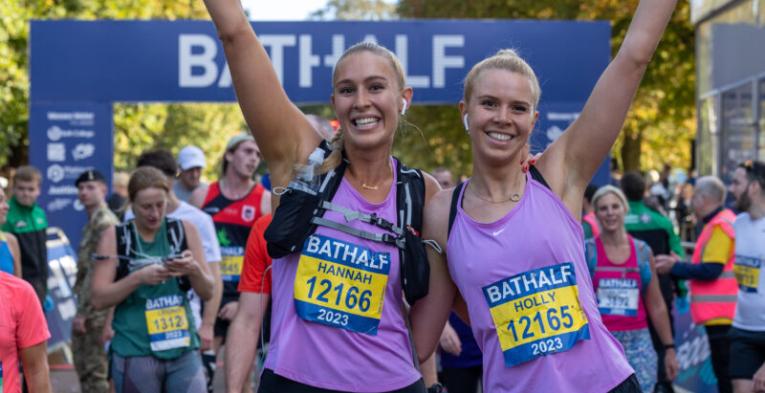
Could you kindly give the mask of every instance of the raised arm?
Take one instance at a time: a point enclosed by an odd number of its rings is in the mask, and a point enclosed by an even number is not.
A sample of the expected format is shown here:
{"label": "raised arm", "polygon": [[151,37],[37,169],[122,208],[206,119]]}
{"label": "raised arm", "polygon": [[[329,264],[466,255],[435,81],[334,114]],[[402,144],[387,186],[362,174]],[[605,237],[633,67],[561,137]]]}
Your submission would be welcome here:
{"label": "raised arm", "polygon": [[281,85],[263,46],[256,36],[242,8],[240,0],[204,0],[205,4],[215,24],[223,46],[240,107],[269,168],[275,186],[283,186],[291,174],[295,163],[305,161],[310,152],[320,143],[320,137],[297,107],[290,101]]}
{"label": "raised arm", "polygon": [[[539,160],[540,169],[558,194],[562,196],[568,205],[580,206],[583,191],[600,164],[613,145],[622,128],[628,111],[636,93],[637,89],[676,5],[676,0],[641,0],[619,51],[598,80],[580,116],[557,141],[552,144],[548,150]],[[578,195],[578,203],[569,203],[568,195]]]}

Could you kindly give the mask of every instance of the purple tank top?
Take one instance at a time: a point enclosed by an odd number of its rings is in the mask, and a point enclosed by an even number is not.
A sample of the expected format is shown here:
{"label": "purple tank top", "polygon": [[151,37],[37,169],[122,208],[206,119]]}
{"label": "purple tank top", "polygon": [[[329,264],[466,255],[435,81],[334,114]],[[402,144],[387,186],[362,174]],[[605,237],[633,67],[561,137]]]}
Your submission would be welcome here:
{"label": "purple tank top", "polygon": [[516,392],[607,392],[621,383],[633,373],[619,344],[606,329],[601,320],[584,256],[583,233],[580,225],[571,215],[559,198],[543,185],[527,175],[527,185],[521,201],[506,215],[493,223],[481,223],[474,220],[460,207],[465,187],[459,196],[458,211],[446,245],[450,274],[468,305],[472,330],[483,353],[484,371],[483,377],[484,391],[495,393]]}
{"label": "purple tank top", "polygon": [[[301,252],[273,261],[271,341],[265,367],[288,379],[318,388],[358,392],[377,392],[401,389],[415,382],[422,377],[415,368],[406,325],[402,313],[403,302],[399,274],[399,251],[392,246],[359,238],[327,227],[318,227],[317,231],[307,239]],[[344,178],[331,202],[353,211],[377,215],[396,224],[396,182],[394,169],[394,180],[385,202],[378,204],[368,203]],[[383,229],[355,220],[347,222],[340,212],[326,211],[324,218],[372,233],[384,233]]]}

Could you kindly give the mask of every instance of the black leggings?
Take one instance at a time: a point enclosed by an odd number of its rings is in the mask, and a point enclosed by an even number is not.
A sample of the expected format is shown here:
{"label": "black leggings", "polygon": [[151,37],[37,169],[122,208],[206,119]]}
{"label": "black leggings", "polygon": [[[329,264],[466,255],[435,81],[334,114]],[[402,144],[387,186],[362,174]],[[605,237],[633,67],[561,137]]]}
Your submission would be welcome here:
{"label": "black leggings", "polygon": [[641,393],[640,385],[635,374],[631,374],[628,378],[618,385],[613,389],[608,392],[610,393]]}
{"label": "black leggings", "polygon": [[482,366],[473,366],[475,367],[459,368],[443,368],[442,372],[439,374],[439,378],[449,393],[477,393],[482,377]]}
{"label": "black leggings", "polygon": [[[351,393],[339,391],[324,389],[313,387],[297,382],[288,379],[278,375],[269,369],[265,369],[261,375],[258,393]],[[383,393],[426,393],[426,389],[421,379],[413,384],[401,389]]]}

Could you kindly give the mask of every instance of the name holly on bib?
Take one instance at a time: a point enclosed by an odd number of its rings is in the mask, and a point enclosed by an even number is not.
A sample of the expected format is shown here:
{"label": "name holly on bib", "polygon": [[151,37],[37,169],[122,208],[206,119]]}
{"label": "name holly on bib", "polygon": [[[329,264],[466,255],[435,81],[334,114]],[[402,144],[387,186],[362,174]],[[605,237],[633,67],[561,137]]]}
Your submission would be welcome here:
{"label": "name holly on bib", "polygon": [[223,281],[232,282],[239,282],[243,266],[243,258],[240,254],[236,256],[222,256],[222,259],[220,263],[221,277]]}
{"label": "name holly on bib", "polygon": [[312,235],[305,242],[300,258],[294,285],[294,299],[298,316],[305,320],[333,327],[376,336],[381,316],[390,267],[390,252],[378,252],[347,242],[319,235]]}
{"label": "name holly on bib", "polygon": [[493,319],[504,358],[506,367],[512,367],[545,355],[567,351],[573,347],[578,341],[590,338],[587,318],[582,309],[578,297],[578,289],[573,264],[567,262],[525,272],[483,287],[483,291]]}
{"label": "name holly on bib", "polygon": [[171,349],[187,347],[191,344],[190,339],[188,319],[182,296],[178,295],[170,295],[147,300],[145,315],[150,340],[150,344],[152,351],[162,351]]}
{"label": "name holly on bib", "polygon": [[763,262],[762,259],[758,258],[749,257],[741,255],[736,255],[734,267],[734,273],[739,284],[739,288],[744,292],[757,293],[760,280],[760,273]]}
{"label": "name holly on bib", "polygon": [[611,278],[601,278],[598,283],[598,287],[597,294],[599,311],[605,315],[637,316],[640,292],[637,280],[633,279]]}

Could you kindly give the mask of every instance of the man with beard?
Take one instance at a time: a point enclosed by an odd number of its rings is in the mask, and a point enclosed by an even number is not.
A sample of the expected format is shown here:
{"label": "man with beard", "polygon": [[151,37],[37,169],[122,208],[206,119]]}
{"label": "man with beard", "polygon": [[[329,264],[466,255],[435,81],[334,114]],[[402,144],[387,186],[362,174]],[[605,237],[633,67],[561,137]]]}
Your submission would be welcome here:
{"label": "man with beard", "polygon": [[761,274],[765,253],[765,163],[758,161],[746,161],[735,170],[729,191],[736,197],[736,209],[742,212],[737,218],[734,225],[736,241],[734,270],[739,287],[736,310],[730,334],[731,345],[730,352],[735,355],[730,357],[730,375],[735,393],[765,392],[765,276]]}
{"label": "man with beard", "polygon": [[[227,144],[222,162],[223,176],[217,181],[197,188],[190,199],[191,203],[199,207],[205,212],[212,216],[220,245],[222,258],[220,267],[223,284],[223,294],[217,320],[214,327],[214,338],[213,345],[216,355],[221,346],[225,344],[228,327],[238,310],[239,293],[237,289],[242,270],[245,247],[252,226],[258,218],[271,212],[270,199],[272,195],[253,179],[261,159],[259,150],[251,134],[242,133],[232,137]],[[204,360],[206,364],[211,360],[208,355]],[[249,391],[249,383],[244,390]]]}

